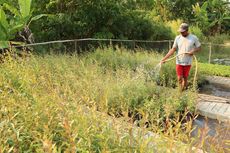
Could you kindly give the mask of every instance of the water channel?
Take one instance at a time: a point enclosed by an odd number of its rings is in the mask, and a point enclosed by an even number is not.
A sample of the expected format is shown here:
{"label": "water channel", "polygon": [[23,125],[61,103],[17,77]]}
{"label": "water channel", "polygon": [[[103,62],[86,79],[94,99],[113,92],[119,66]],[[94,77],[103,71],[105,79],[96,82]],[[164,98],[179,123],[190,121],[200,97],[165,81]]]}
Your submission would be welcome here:
{"label": "water channel", "polygon": [[[200,141],[205,137],[206,139],[205,145],[207,149],[208,148],[213,145],[216,146],[224,148],[226,152],[230,151],[230,144],[225,141],[230,141],[230,123],[222,122],[221,122],[217,120],[207,118],[202,116],[199,116],[194,120],[193,125],[195,129],[192,133],[192,136],[195,137],[199,137]],[[228,99],[230,99],[230,90],[229,86],[225,85],[216,84],[212,83],[208,83],[210,84],[205,85],[200,89],[199,93],[216,96],[221,97]],[[197,142],[200,143],[202,143],[201,142]]]}

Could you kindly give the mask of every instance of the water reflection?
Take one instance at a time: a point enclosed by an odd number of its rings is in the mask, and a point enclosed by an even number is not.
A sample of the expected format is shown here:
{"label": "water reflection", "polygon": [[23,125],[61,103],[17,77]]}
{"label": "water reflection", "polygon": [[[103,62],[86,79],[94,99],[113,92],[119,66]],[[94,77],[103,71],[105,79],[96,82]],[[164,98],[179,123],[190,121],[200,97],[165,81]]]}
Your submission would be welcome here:
{"label": "water reflection", "polygon": [[197,140],[196,144],[198,147],[202,147],[202,146],[207,149],[208,149],[211,147],[215,147],[222,148],[227,151],[230,147],[229,140],[230,142],[230,122],[220,122],[216,120],[212,119],[210,119],[200,116],[199,116],[194,120],[193,125],[194,129],[192,133],[191,132],[191,136],[197,138],[198,142]]}

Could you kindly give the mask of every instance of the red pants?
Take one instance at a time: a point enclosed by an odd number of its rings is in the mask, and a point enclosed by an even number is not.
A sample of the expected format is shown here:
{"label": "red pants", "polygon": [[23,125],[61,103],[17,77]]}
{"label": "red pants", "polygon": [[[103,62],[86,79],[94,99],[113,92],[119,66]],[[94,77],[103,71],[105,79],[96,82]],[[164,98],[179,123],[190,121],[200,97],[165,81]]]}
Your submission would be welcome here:
{"label": "red pants", "polygon": [[188,77],[190,71],[191,65],[184,65],[186,66],[180,65],[176,65],[176,72],[178,77]]}

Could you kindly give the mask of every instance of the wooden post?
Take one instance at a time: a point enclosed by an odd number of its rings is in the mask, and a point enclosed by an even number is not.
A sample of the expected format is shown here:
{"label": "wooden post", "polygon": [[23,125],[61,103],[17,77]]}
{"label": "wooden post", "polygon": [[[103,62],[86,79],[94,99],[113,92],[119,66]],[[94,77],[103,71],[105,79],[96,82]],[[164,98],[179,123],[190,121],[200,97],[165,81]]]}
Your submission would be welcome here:
{"label": "wooden post", "polygon": [[135,44],[136,46],[135,41],[135,39],[133,42],[133,50],[135,50]]}
{"label": "wooden post", "polygon": [[77,51],[77,43],[75,39],[74,43],[75,49],[75,54]]}
{"label": "wooden post", "polygon": [[209,47],[209,65],[211,63],[211,59],[212,49],[212,44],[210,42]]}
{"label": "wooden post", "polygon": [[169,51],[171,48],[171,40],[169,40]]}
{"label": "wooden post", "polygon": [[110,38],[110,45],[112,48],[112,40]]}

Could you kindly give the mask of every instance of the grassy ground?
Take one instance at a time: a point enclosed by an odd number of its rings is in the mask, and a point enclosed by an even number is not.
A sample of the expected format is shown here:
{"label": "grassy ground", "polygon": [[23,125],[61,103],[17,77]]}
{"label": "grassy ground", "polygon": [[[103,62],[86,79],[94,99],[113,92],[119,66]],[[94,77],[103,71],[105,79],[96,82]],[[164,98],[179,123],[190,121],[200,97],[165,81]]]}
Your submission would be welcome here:
{"label": "grassy ground", "polygon": [[[189,152],[194,139],[188,138],[192,129],[190,122],[181,128],[181,118],[186,111],[194,111],[196,93],[189,91],[180,95],[177,89],[170,88],[156,85],[155,75],[148,73],[159,61],[161,55],[150,53],[137,52],[137,53],[128,52],[123,49],[115,52],[111,49],[99,49],[92,53],[83,56],[73,55],[57,55],[33,56],[25,60],[14,60],[10,58],[0,65],[0,106],[1,110],[0,119],[0,152],[79,152],[148,152],[148,143],[143,142],[152,142],[157,144],[156,151],[161,152],[173,151],[174,147],[177,144],[174,140],[186,142],[189,145],[180,145],[176,148],[178,152]],[[127,118],[132,124],[135,120],[140,127],[145,127],[148,122],[148,130],[158,133],[168,138],[153,139],[138,141],[143,139],[133,138],[131,134],[123,134],[121,129],[116,126],[111,126],[106,123],[106,118],[98,116],[96,112],[87,115],[82,111],[81,106],[85,106],[92,109],[111,116]],[[164,79],[159,79],[161,84],[166,84]]]}
{"label": "grassy ground", "polygon": [[200,73],[204,75],[213,75],[217,76],[230,77],[230,66],[223,65],[211,64],[203,63],[199,63],[199,65],[198,65]]}

